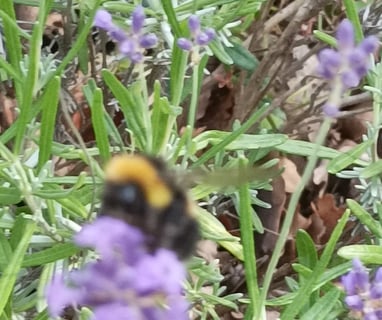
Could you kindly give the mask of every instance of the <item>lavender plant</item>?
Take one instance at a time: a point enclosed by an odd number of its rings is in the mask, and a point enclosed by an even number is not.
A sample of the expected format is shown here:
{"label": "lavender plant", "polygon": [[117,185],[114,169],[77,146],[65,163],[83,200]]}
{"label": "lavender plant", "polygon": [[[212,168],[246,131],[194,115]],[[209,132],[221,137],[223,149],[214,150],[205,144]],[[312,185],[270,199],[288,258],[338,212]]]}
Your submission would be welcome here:
{"label": "lavender plant", "polygon": [[350,272],[342,277],[341,281],[346,293],[345,301],[349,309],[352,309],[352,316],[357,319],[374,320],[382,318],[382,307],[380,302],[382,297],[382,268],[378,268],[373,281],[370,281],[368,272],[359,259],[353,259],[353,267]]}
{"label": "lavender plant", "polygon": [[349,89],[358,86],[361,80],[367,73],[370,62],[370,55],[376,51],[378,44],[378,39],[373,36],[369,36],[356,46],[353,25],[349,20],[344,19],[338,27],[336,36],[337,42],[337,50],[331,49],[324,49],[318,54],[319,64],[318,72],[324,79],[328,81],[331,88],[331,93],[328,100],[323,108],[324,113],[330,117],[339,115],[339,106],[344,93]]}
{"label": "lavender plant", "polygon": [[[83,269],[73,271],[67,274],[54,276],[53,281],[47,289],[47,298],[50,314],[54,317],[60,316],[65,308],[71,306],[77,308],[85,306],[93,310],[93,319],[170,319],[187,319],[187,313],[188,305],[182,293],[182,284],[185,279],[185,267],[172,250],[160,249],[152,253],[144,246],[144,235],[137,229],[120,220],[107,217],[100,217],[92,224],[84,226],[80,232],[75,236],[75,243],[81,247],[94,249],[101,255],[96,261],[88,262]],[[105,230],[113,230],[113,232],[105,232]]]}
{"label": "lavender plant", "polygon": [[[265,306],[273,304],[283,311],[282,318],[286,319],[319,314],[314,308],[334,305],[340,301],[338,290],[325,291],[332,280],[342,274],[348,266],[340,265],[324,273],[334,253],[334,247],[344,227],[347,215],[340,221],[321,257],[310,267],[294,265],[304,277],[293,292],[276,301],[267,299],[270,284],[285,241],[301,189],[311,173],[325,134],[333,117],[339,115],[340,100],[348,89],[358,85],[371,64],[369,59],[376,46],[375,39],[369,37],[357,46],[353,39],[353,31],[349,20],[341,23],[337,36],[338,50],[328,49],[320,54],[320,73],[331,85],[332,93],[324,110],[326,118],[317,144],[307,144],[311,156],[301,184],[291,200],[281,233],[263,284],[258,283],[253,246],[253,215],[250,185],[245,183],[235,191],[238,195],[236,204],[242,220],[243,247],[239,238],[229,234],[213,215],[201,209],[196,210],[204,236],[217,242],[241,261],[244,256],[249,298],[239,301],[241,293],[226,295],[217,261],[190,263],[188,268],[193,277],[185,281],[186,270],[171,251],[161,249],[153,253],[143,248],[144,236],[132,227],[110,219],[95,220],[94,224],[86,225],[87,220],[93,220],[99,204],[97,200],[103,177],[102,164],[114,152],[145,152],[164,157],[168,162],[186,169],[193,167],[208,171],[210,167],[236,164],[248,166],[247,155],[257,159],[274,149],[306,156],[307,148],[301,148],[302,141],[291,141],[284,135],[245,134],[267,114],[268,104],[260,104],[254,113],[242,124],[236,122],[231,132],[207,131],[197,137],[193,137],[199,97],[208,56],[213,54],[226,65],[246,65],[250,54],[238,41],[234,48],[231,41],[233,31],[241,38],[264,1],[253,0],[245,1],[147,1],[133,9],[132,2],[106,1],[81,2],[43,0],[27,2],[39,7],[39,15],[31,35],[20,30],[15,19],[13,4],[21,1],[3,0],[0,12],[6,55],[0,55],[0,74],[6,74],[6,85],[11,84],[16,99],[17,119],[7,130],[1,130],[0,139],[0,318],[42,319],[60,315],[67,305],[80,310],[81,318],[110,319],[186,319],[190,313],[204,319],[219,319],[221,306],[237,312],[236,317],[245,309],[245,318],[266,319]],[[117,45],[119,54],[110,68],[104,58],[105,68],[99,76],[97,67],[84,77],[90,79],[84,89],[86,102],[90,107],[95,141],[85,143],[74,127],[69,145],[55,140],[53,136],[57,126],[56,113],[67,109],[63,97],[70,79],[78,77],[71,70],[93,64],[99,58],[85,48],[93,26],[103,29]],[[76,22],[65,26],[65,53],[46,59],[41,54],[41,43],[46,19],[52,8],[61,10],[67,5],[66,20]],[[187,95],[191,95],[185,135],[180,135],[175,122]],[[192,189],[193,196],[209,206],[211,189],[202,184]],[[69,171],[58,173],[57,168],[68,162],[85,165],[90,169],[81,175]],[[148,86],[148,75],[158,65],[166,70],[152,86]],[[116,108],[122,115],[122,125],[117,128],[111,116]],[[363,292],[348,285],[350,301],[357,295],[364,300]],[[84,255],[77,246],[94,249],[98,255]],[[125,60],[130,60],[131,74],[125,73]],[[325,158],[334,158],[333,153],[320,149]],[[374,95],[379,98],[379,87],[376,76]],[[318,288],[324,288],[320,297],[311,295]],[[191,90],[184,82],[191,74],[192,80]],[[147,50],[151,48],[152,58],[146,59]],[[47,73],[37,67],[49,66]],[[29,49],[27,58],[23,58],[24,49]],[[45,292],[47,296],[49,315],[46,309]],[[307,306],[309,297],[316,303]],[[71,241],[73,234],[77,234],[74,245]],[[87,307],[94,312],[89,317]]]}

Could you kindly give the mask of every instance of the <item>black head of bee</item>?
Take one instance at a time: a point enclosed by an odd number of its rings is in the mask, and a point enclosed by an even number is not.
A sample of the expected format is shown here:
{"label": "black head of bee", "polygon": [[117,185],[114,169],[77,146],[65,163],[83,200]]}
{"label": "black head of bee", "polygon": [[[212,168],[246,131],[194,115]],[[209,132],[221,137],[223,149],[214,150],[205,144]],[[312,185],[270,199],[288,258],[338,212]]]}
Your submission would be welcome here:
{"label": "black head of bee", "polygon": [[147,238],[147,247],[153,251],[161,247],[175,251],[180,258],[185,258],[191,254],[199,237],[198,225],[191,213],[190,201],[184,191],[174,182],[165,165],[161,160],[140,155],[123,155],[115,157],[110,161],[105,170],[106,181],[100,214],[112,216],[121,219],[134,226],[140,228]]}

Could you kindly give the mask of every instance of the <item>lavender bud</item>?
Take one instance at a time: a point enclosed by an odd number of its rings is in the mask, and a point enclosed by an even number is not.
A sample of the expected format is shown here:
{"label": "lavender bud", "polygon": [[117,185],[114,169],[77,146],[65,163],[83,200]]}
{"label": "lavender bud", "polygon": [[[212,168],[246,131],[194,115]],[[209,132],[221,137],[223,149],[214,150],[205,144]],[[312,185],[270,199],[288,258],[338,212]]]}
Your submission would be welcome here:
{"label": "lavender bud", "polygon": [[362,310],[364,305],[362,299],[357,295],[353,295],[351,296],[347,296],[345,299],[346,304],[350,307],[349,308],[360,311]]}
{"label": "lavender bud", "polygon": [[338,70],[341,63],[341,57],[339,53],[332,49],[323,49],[318,55],[319,64],[318,71],[319,74],[326,79],[329,80],[333,79]]}
{"label": "lavender bud", "polygon": [[147,34],[140,37],[139,42],[139,43],[141,47],[146,49],[154,47],[157,44],[158,40],[155,34],[149,33],[151,34]]}
{"label": "lavender bud", "polygon": [[340,50],[345,49],[349,49],[353,47],[354,45],[354,31],[352,23],[347,19],[345,19],[339,24],[336,35],[338,46]]}
{"label": "lavender bud", "polygon": [[136,64],[136,63],[140,63],[143,59],[143,54],[141,52],[137,51],[136,52],[132,52],[127,55],[128,57],[131,61],[132,62]]}
{"label": "lavender bud", "polygon": [[353,70],[347,70],[349,71],[344,71],[341,76],[341,78],[343,85],[347,88],[349,88],[356,87],[359,83],[361,79],[361,77]]}
{"label": "lavender bud", "polygon": [[107,31],[111,30],[114,26],[114,25],[112,21],[112,17],[110,14],[110,13],[103,9],[101,9],[97,11],[94,19],[94,26],[103,29]]}
{"label": "lavender bud", "polygon": [[180,38],[177,40],[177,44],[182,50],[189,51],[191,50],[193,45],[191,41],[185,38]]}
{"label": "lavender bud", "polygon": [[117,27],[116,27],[109,31],[109,33],[110,37],[115,41],[120,43],[121,42],[126,40],[127,38],[127,36],[124,30]]}
{"label": "lavender bud", "polygon": [[214,29],[212,28],[206,28],[204,31],[207,35],[209,38],[211,42],[216,36],[216,33]]}
{"label": "lavender bud", "polygon": [[139,33],[143,27],[145,18],[145,15],[143,7],[140,5],[136,7],[132,13],[132,29],[133,33]]}
{"label": "lavender bud", "polygon": [[365,52],[365,53],[370,54],[374,53],[378,46],[378,38],[377,38],[374,36],[368,36],[359,44],[359,48]]}
{"label": "lavender bud", "polygon": [[189,17],[188,24],[189,29],[192,34],[195,34],[199,31],[200,27],[200,22],[199,17],[195,15],[192,15]]}
{"label": "lavender bud", "polygon": [[328,103],[326,103],[323,107],[323,112],[327,117],[331,117],[331,118],[335,117],[339,115],[339,111],[338,106]]}
{"label": "lavender bud", "polygon": [[119,45],[120,52],[125,55],[128,55],[135,51],[135,44],[133,40],[129,38],[128,38]]}
{"label": "lavender bud", "polygon": [[202,32],[198,33],[198,34],[195,39],[196,44],[201,45],[199,46],[204,46],[208,44],[210,41],[210,40],[207,34],[203,32]]}

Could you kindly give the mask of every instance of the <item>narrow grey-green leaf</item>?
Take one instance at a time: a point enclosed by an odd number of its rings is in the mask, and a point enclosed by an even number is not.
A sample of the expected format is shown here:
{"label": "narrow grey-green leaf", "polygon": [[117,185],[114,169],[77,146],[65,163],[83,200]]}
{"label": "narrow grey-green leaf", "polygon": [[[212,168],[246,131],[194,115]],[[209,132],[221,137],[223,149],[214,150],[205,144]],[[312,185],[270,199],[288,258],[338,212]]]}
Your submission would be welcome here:
{"label": "narrow grey-green leaf", "polygon": [[59,243],[47,249],[25,256],[22,265],[22,267],[40,266],[48,263],[67,258],[77,253],[80,249],[72,243]]}
{"label": "narrow grey-green leaf", "polygon": [[54,132],[56,125],[56,116],[58,108],[60,85],[61,82],[59,77],[55,75],[48,84],[46,88],[45,92],[41,100],[42,115],[41,122],[41,129],[39,143],[38,172],[44,166],[46,162],[50,159]]}
{"label": "narrow grey-green leaf", "polygon": [[7,303],[8,299],[13,291],[14,285],[16,281],[17,275],[21,267],[22,262],[26,251],[29,245],[30,241],[35,229],[35,223],[30,219],[25,225],[22,236],[14,251],[8,264],[1,276],[0,281],[0,290],[1,294],[0,305],[0,314],[2,314]]}
{"label": "narrow grey-green leaf", "polygon": [[370,213],[369,213],[360,205],[355,201],[351,199],[347,199],[346,202],[348,206],[351,211],[361,222],[363,224],[378,238],[382,238],[382,227],[379,221],[375,220]]}
{"label": "narrow grey-green leaf", "polygon": [[337,251],[338,255],[344,258],[349,259],[359,258],[363,262],[367,264],[373,264],[382,265],[382,247],[379,245],[350,245],[342,247]]}
{"label": "narrow grey-green leaf", "polygon": [[360,156],[366,151],[368,147],[370,147],[373,142],[373,140],[368,140],[358,145],[352,149],[342,154],[335,158],[330,161],[327,167],[328,172],[332,174],[335,174],[351,165],[356,163],[357,160],[359,160]]}
{"label": "narrow grey-green leaf", "polygon": [[106,128],[106,123],[104,115],[103,97],[101,89],[97,88],[94,92],[93,99],[91,106],[91,113],[92,123],[95,135],[97,146],[99,149],[101,159],[104,163],[111,158],[108,136]]}

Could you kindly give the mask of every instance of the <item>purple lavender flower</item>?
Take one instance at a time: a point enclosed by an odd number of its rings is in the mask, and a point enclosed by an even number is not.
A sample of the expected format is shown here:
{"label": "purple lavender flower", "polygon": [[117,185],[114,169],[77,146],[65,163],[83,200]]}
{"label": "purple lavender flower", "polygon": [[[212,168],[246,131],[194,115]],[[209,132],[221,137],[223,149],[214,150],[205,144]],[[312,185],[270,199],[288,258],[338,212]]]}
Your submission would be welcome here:
{"label": "purple lavender flower", "polygon": [[100,217],[92,224],[85,226],[75,238],[75,242],[80,246],[94,248],[100,255],[100,259],[87,264],[84,269],[75,271],[65,275],[56,275],[46,291],[49,312],[54,317],[59,316],[64,307],[71,305],[75,307],[86,306],[93,310],[93,320],[124,319],[146,319],[150,320],[171,319],[187,319],[187,313],[188,305],[182,293],[182,283],[185,277],[185,270],[183,265],[178,259],[175,253],[166,249],[159,249],[152,253],[147,252],[144,244],[145,239],[140,230],[129,225],[120,220],[109,217]]}
{"label": "purple lavender flower", "polygon": [[382,297],[382,268],[378,269],[374,278],[374,281],[370,282],[368,272],[359,259],[353,259],[353,268],[349,273],[342,277],[341,281],[346,293],[345,304],[354,312],[355,316],[365,319],[373,320],[374,319],[382,319],[382,306],[380,302]]}
{"label": "purple lavender flower", "polygon": [[[332,117],[336,116],[339,112],[338,107],[340,99],[344,91],[350,88],[358,86],[361,80],[367,73],[369,66],[369,55],[375,52],[378,46],[378,39],[373,36],[366,37],[357,47],[355,44],[354,30],[350,20],[344,19],[338,27],[336,35],[338,50],[330,49],[323,49],[318,55],[319,65],[317,70],[319,75],[330,82],[333,90],[336,94],[331,96],[323,111],[327,116]],[[337,108],[336,112],[332,107]],[[335,91],[334,87],[338,88]]]}
{"label": "purple lavender flower", "polygon": [[179,38],[177,41],[178,46],[183,50],[187,51],[191,51],[194,46],[206,46],[215,38],[216,34],[213,28],[208,28],[203,31],[201,30],[199,17],[195,15],[190,15],[188,22],[188,27],[191,34],[191,40],[186,38]]}
{"label": "purple lavender flower", "polygon": [[140,63],[143,59],[143,54],[144,50],[156,46],[158,39],[153,33],[145,34],[143,33],[143,29],[145,17],[144,11],[142,6],[137,6],[132,13],[132,21],[131,32],[127,33],[112,22],[112,16],[107,11],[102,9],[98,10],[95,16],[94,25],[108,32],[111,38],[119,44],[120,52],[127,57],[134,63]]}

